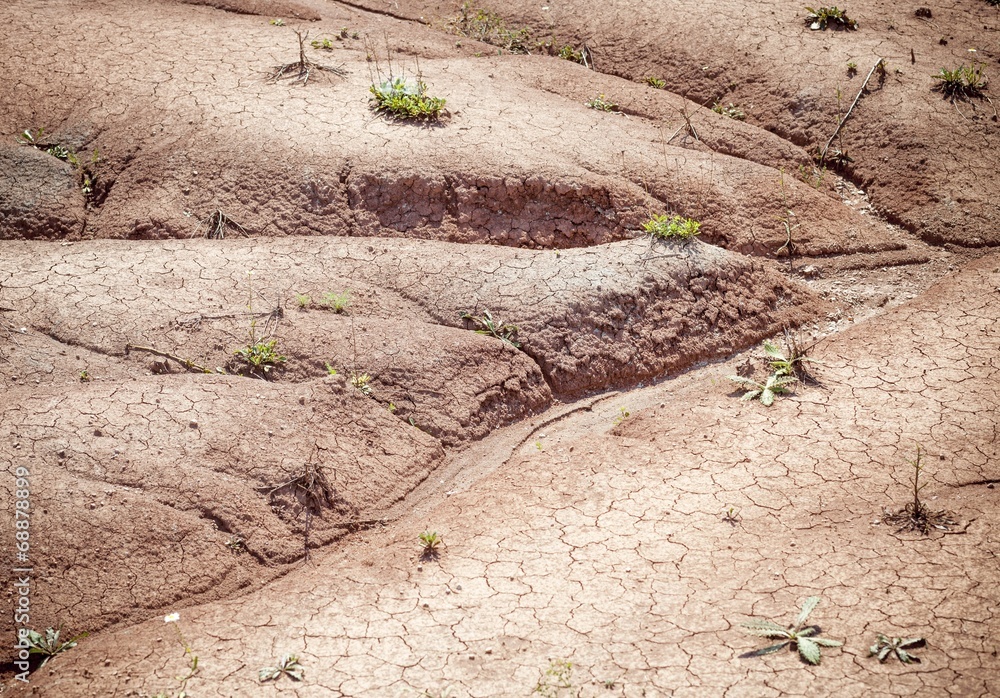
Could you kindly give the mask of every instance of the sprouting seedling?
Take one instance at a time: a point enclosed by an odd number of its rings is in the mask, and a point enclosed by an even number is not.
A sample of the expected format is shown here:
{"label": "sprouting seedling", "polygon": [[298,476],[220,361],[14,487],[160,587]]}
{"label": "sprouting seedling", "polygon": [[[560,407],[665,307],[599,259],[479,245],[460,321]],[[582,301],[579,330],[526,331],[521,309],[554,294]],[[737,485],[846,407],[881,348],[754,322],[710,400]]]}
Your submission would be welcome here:
{"label": "sprouting seedling", "polygon": [[741,516],[739,510],[732,506],[728,506],[724,511],[722,518],[722,521],[735,527],[741,520]]}
{"label": "sprouting seedling", "polygon": [[322,305],[327,308],[332,310],[336,313],[344,313],[351,302],[349,290],[341,293],[328,292],[323,295]]}
{"label": "sprouting seedling", "polygon": [[426,530],[419,534],[418,539],[422,549],[421,556],[428,559],[436,558],[439,554],[439,549],[443,542],[441,536],[435,531]]}
{"label": "sprouting seedling", "polygon": [[789,386],[799,380],[793,376],[774,374],[768,377],[765,383],[761,383],[753,379],[737,375],[726,376],[731,381],[748,389],[741,398],[742,401],[751,401],[758,398],[762,404],[768,407],[772,405],[777,395],[789,392]]}
{"label": "sprouting seedling", "polygon": [[922,638],[909,638],[889,637],[878,633],[876,641],[870,648],[870,656],[877,656],[880,662],[884,663],[892,653],[903,663],[921,663],[920,659],[906,650],[926,646],[926,641]]}
{"label": "sprouting seedling", "polygon": [[615,426],[617,426],[624,422],[627,418],[631,416],[630,411],[626,407],[622,406],[619,409],[619,415],[615,418],[614,422]]}
{"label": "sprouting seedling", "polygon": [[258,671],[258,677],[261,683],[269,681],[275,681],[283,675],[287,675],[291,679],[295,681],[302,681],[304,677],[304,672],[297,655],[291,654],[284,654],[274,666],[264,667]]}
{"label": "sprouting seedling", "polygon": [[366,373],[353,373],[350,379],[351,385],[366,397],[371,397],[373,393],[371,386],[370,387],[371,376]]}
{"label": "sprouting seedling", "polygon": [[821,630],[818,625],[805,625],[807,618],[820,602],[820,597],[813,596],[806,599],[795,622],[786,628],[770,621],[751,621],[742,623],[741,628],[746,632],[755,636],[773,639],[781,639],[779,643],[748,653],[745,657],[760,656],[774,653],[788,646],[795,645],[802,659],[809,664],[818,665],[821,660],[821,647],[840,647],[843,643],[839,641],[815,637]]}

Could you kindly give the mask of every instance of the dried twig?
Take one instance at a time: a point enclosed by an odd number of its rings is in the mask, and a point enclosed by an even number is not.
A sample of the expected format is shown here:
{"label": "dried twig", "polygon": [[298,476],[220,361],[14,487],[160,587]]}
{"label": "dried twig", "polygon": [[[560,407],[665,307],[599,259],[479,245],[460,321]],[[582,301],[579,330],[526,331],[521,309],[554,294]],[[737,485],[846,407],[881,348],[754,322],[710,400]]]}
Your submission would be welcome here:
{"label": "dried twig", "polygon": [[229,228],[246,237],[250,236],[245,228],[220,209],[216,209],[206,220],[200,222],[199,229],[202,224],[207,227],[206,239],[224,239],[226,229]]}
{"label": "dried twig", "polygon": [[276,82],[285,78],[291,78],[295,81],[301,81],[305,87],[313,71],[321,71],[330,72],[342,77],[347,75],[347,71],[340,67],[333,67],[317,63],[306,57],[305,41],[308,37],[308,33],[304,34],[296,30],[295,32],[299,43],[299,61],[278,66],[276,66],[269,77]]}
{"label": "dried twig", "polygon": [[851,114],[866,89],[867,85],[871,78],[880,67],[885,71],[885,59],[880,58],[870,71],[847,113],[839,122],[836,129],[829,139],[822,151],[820,157],[821,165],[825,160],[826,154],[830,146]]}
{"label": "dried twig", "polygon": [[147,353],[173,361],[177,363],[187,370],[194,372],[209,374],[220,374],[225,375],[225,372],[218,369],[213,369],[197,364],[190,360],[150,347],[128,344],[126,344],[125,351],[126,356],[133,350]]}

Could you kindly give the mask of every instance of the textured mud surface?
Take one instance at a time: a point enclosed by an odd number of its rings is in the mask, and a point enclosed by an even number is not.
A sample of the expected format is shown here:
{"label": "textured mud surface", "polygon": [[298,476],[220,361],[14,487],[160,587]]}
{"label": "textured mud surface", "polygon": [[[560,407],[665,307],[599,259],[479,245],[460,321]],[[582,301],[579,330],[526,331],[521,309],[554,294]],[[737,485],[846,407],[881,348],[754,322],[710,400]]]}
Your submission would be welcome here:
{"label": "textured mud surface", "polygon": [[[990,100],[944,101],[925,74],[973,55],[995,73],[999,9],[968,0],[916,19],[911,8],[850,8],[858,32],[809,32],[791,3],[656,6],[629,2],[486,6],[511,28],[588,51],[594,69],[545,55],[514,55],[447,31],[461,3],[182,1],[145,3],[63,1],[5,5],[0,122],[0,539],[14,553],[17,473],[30,472],[31,628],[93,633],[22,682],[4,665],[4,694],[49,696],[274,695],[330,696],[989,695],[1000,693],[997,503],[1000,384],[1000,259],[995,252],[997,128]],[[739,401],[726,375],[765,371],[758,343],[798,327],[819,379],[768,407]],[[786,652],[754,658],[740,656],[764,645],[738,630],[751,617],[790,623],[805,596],[824,598],[811,620],[845,647],[826,650],[817,668]],[[442,124],[414,126],[373,115],[367,86],[390,73],[422,76],[450,110]],[[811,154],[837,123],[836,87],[851,100],[864,78],[843,73],[848,59],[861,67],[887,56],[889,72],[869,86],[838,142],[855,160],[839,174],[817,168]],[[955,522],[926,536],[895,532],[880,516],[907,503],[916,447],[926,452],[923,499]],[[331,42],[329,51],[304,44],[309,58],[344,71],[314,75],[306,86],[267,79],[268,71],[299,56],[294,29]],[[877,634],[926,637],[920,665],[880,664],[866,655]],[[690,243],[651,241],[640,225],[659,212],[699,219],[703,235]],[[235,351],[272,338],[282,358],[264,379],[248,375]],[[256,673],[288,652],[299,656],[306,680],[260,684]],[[420,559],[416,535],[428,528],[445,538],[438,558]],[[3,558],[4,602],[18,604],[16,558]],[[746,122],[711,111],[713,100],[746,106]],[[586,108],[601,93],[621,105],[621,113]],[[10,639],[24,623],[4,613],[0,634]],[[189,664],[176,630],[200,661],[189,681]]]}

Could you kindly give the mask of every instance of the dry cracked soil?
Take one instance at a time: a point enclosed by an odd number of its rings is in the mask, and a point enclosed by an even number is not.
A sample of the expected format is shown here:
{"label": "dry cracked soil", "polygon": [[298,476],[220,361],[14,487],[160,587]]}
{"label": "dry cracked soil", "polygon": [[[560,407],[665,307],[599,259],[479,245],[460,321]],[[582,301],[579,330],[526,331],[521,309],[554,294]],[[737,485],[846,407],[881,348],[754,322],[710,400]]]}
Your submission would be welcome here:
{"label": "dry cracked soil", "polygon": [[[854,3],[825,30],[810,28],[806,9],[788,0],[570,0],[463,3],[456,0],[6,0],[0,13],[0,531],[4,611],[0,620],[0,695],[53,697],[442,696],[1000,696],[1000,152],[1000,6],[991,0]],[[447,102],[439,119],[411,122],[375,111],[371,87],[398,78]],[[731,380],[780,378],[762,346],[805,350],[804,374],[768,406]],[[819,597],[803,639],[772,651],[743,624],[767,619],[789,629],[806,598]],[[689,240],[649,236],[642,226],[659,215],[698,220],[701,234]],[[916,662],[868,656],[878,637],[916,639]],[[58,628],[56,644],[25,657],[18,638]],[[805,660],[811,636],[832,641],[816,665]],[[939,79],[941,70],[961,69],[955,90]]]}

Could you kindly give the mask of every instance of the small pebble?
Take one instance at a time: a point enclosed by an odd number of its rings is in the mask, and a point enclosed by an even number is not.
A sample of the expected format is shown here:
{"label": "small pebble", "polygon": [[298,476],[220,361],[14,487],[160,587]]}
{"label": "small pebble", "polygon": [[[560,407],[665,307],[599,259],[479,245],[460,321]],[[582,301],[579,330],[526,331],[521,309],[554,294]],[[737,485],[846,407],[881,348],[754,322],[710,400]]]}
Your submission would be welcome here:
{"label": "small pebble", "polygon": [[198,427],[198,422],[192,419],[189,423],[189,427],[193,429],[197,429]]}

